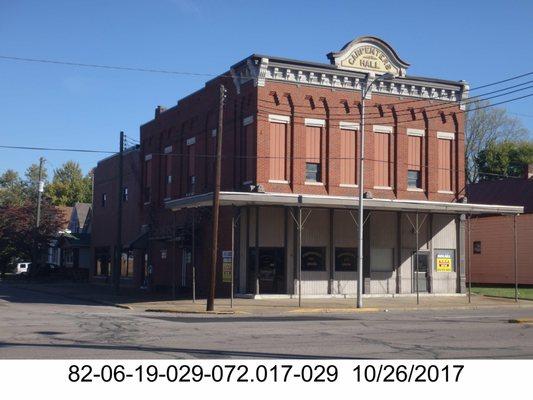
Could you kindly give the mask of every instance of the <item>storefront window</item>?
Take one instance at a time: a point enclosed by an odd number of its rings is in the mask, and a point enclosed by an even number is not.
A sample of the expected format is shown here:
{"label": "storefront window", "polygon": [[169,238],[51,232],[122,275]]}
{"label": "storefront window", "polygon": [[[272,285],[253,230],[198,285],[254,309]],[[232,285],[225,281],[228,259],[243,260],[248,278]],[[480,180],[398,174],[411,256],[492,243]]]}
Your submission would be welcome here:
{"label": "storefront window", "polygon": [[357,271],[357,248],[341,247],[335,247],[335,271]]}
{"label": "storefront window", "polygon": [[326,247],[302,247],[302,271],[322,271],[326,270],[326,256],[325,258],[326,251]]}
{"label": "storefront window", "polygon": [[96,250],[95,258],[96,262],[95,271],[95,275],[100,276],[110,276],[111,271],[110,270],[110,262],[111,258],[110,256],[110,252],[108,248],[101,248]]}

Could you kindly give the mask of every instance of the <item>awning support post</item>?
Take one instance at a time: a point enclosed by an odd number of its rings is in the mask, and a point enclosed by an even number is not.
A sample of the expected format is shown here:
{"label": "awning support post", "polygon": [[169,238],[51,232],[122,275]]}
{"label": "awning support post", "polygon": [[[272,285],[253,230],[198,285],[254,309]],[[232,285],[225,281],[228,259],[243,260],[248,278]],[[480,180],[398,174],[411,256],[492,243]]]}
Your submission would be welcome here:
{"label": "awning support post", "polygon": [[232,210],[231,229],[231,261],[232,265],[231,278],[230,299],[230,308],[233,308],[234,288],[234,262],[235,256],[234,258],[234,253],[235,245],[234,247],[235,235],[235,215],[234,210]]}
{"label": "awning support post", "polygon": [[298,208],[297,227],[298,231],[297,240],[297,260],[298,282],[298,306],[301,307],[302,293],[301,287],[302,263],[302,253],[301,255],[302,247],[302,227],[303,229],[302,222],[302,196],[298,196]]}
{"label": "awning support post", "polygon": [[517,259],[517,236],[516,219],[517,215],[515,214],[513,217],[513,237],[514,247],[514,269],[515,291],[515,302],[518,302],[519,298],[518,291],[518,280]]}
{"label": "awning support post", "polygon": [[467,258],[468,278],[469,283],[468,284],[468,302],[471,303],[471,291],[472,285],[471,262],[471,222],[472,224],[471,214],[468,214],[467,221],[467,243],[465,247],[466,249]]}
{"label": "awning support post", "polygon": [[417,211],[416,216],[416,227],[415,231],[416,235],[416,250],[415,254],[416,272],[416,289],[417,305],[418,305],[420,301],[419,296],[419,256],[418,258],[419,250],[419,215]]}
{"label": "awning support post", "polygon": [[255,295],[259,295],[260,291],[259,272],[259,224],[260,216],[259,207],[256,206],[255,209],[256,213],[255,228],[255,258],[254,256],[255,268]]}
{"label": "awning support post", "polygon": [[197,210],[193,209],[192,218],[192,244],[191,242],[192,247],[191,252],[192,274],[192,300],[194,304],[196,301],[196,276],[195,255],[195,217],[196,211]]}

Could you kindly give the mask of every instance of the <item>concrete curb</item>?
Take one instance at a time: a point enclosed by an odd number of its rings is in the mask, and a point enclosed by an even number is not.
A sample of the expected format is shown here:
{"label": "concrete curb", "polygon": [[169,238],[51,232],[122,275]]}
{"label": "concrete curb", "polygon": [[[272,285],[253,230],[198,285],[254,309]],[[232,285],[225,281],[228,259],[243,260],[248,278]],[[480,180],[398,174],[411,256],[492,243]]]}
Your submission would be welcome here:
{"label": "concrete curb", "polygon": [[134,310],[131,306],[118,303],[109,302],[88,297],[73,295],[62,293],[54,292],[56,291],[45,290],[41,288],[30,288],[18,285],[13,285],[13,286],[23,290],[49,294],[80,301],[86,301],[101,305],[110,306],[123,309]]}
{"label": "concrete curb", "polygon": [[377,308],[369,307],[367,308],[305,308],[286,311],[286,313],[364,313],[383,312],[388,310],[383,308]]}
{"label": "concrete curb", "polygon": [[[509,299],[514,300],[514,297],[510,297],[493,295],[488,295],[482,294],[481,296],[487,297],[490,298],[504,299],[509,300]],[[518,298],[519,301],[522,301],[533,302],[533,299],[522,298]]]}
{"label": "concrete curb", "polygon": [[163,313],[186,314],[199,314],[224,315],[245,314],[245,312],[239,311],[218,311],[190,310],[162,309],[155,308],[151,309],[146,309],[145,312],[158,313]]}

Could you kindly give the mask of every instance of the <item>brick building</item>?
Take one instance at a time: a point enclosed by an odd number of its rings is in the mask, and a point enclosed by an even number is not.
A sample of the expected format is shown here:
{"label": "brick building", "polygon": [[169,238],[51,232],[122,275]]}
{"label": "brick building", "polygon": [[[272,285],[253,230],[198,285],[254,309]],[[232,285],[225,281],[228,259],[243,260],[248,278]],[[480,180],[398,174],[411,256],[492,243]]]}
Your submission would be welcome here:
{"label": "brick building", "polygon": [[[455,293],[464,291],[464,213],[514,213],[521,208],[467,204],[465,199],[463,110],[469,87],[466,83],[407,75],[408,64],[384,41],[373,37],[360,37],[329,56],[329,65],[253,54],[170,108],[157,107],[154,119],[141,126],[139,152],[142,174],[141,224],[146,227],[149,280],[151,287],[175,287],[186,294],[194,284],[200,295],[207,291],[211,249],[211,209],[220,84],[226,88],[222,148],[222,188],[217,290],[220,295],[229,295],[231,275],[222,261],[222,252],[234,249],[234,292],[241,295],[296,294],[300,285],[302,295],[354,295],[356,287],[357,231],[359,152],[361,144],[361,90],[368,87],[372,89],[366,97],[365,155],[364,293],[369,294],[410,294],[416,290],[434,293]],[[301,255],[296,254],[299,237],[296,225],[298,210],[302,210]],[[374,80],[386,73],[394,74],[391,81]],[[418,240],[418,273],[413,269]],[[300,256],[302,273],[295,267]]]}
{"label": "brick building", "polygon": [[[468,186],[468,200],[475,203],[515,205],[524,207],[524,214],[519,216],[492,215],[471,219],[469,233],[467,237],[469,245],[469,252],[471,272],[471,282],[481,284],[512,284],[533,285],[533,163],[526,167],[523,179],[509,178],[478,183]],[[515,268],[515,236],[516,238],[516,271]]]}
{"label": "brick building", "polygon": [[[98,162],[94,170],[93,185],[92,228],[91,250],[92,262],[90,277],[93,282],[111,283],[112,266],[117,245],[117,224],[119,187],[118,182],[119,155],[114,155]],[[141,244],[142,233],[141,220],[142,205],[140,193],[141,184],[140,150],[137,146],[123,151],[123,185],[121,200],[123,204],[122,233],[122,240],[124,252],[121,259],[121,281],[122,286],[140,287],[143,283],[144,279],[146,246]]]}

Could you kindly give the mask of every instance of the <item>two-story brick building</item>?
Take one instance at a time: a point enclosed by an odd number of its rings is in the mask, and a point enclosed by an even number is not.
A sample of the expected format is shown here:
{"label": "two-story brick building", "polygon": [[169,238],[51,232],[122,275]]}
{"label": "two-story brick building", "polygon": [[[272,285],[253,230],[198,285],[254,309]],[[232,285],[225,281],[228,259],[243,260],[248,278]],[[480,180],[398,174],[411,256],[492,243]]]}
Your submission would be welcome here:
{"label": "two-story brick building", "polygon": [[[230,294],[231,276],[222,264],[222,252],[234,249],[234,291],[240,295],[297,294],[299,286],[303,295],[354,295],[357,281],[357,229],[359,154],[361,143],[361,89],[371,87],[366,102],[364,182],[365,208],[363,273],[365,294],[407,294],[415,292],[454,293],[464,292],[464,214],[520,212],[520,207],[468,204],[464,195],[464,107],[469,94],[467,83],[407,75],[408,66],[385,41],[372,37],[360,37],[329,56],[329,65],[254,54],[241,61],[171,108],[157,107],[154,119],[141,126],[142,222],[148,232],[147,263],[153,287],[174,285],[186,293],[194,283],[199,294],[207,293],[211,247],[211,212],[220,84],[228,90],[223,113],[221,214],[217,287],[218,294]],[[386,72],[394,75],[391,81],[374,80]],[[418,246],[418,274],[414,255]],[[301,273],[295,266],[301,256]],[[301,237],[296,227],[299,220]]]}
{"label": "two-story brick building", "polygon": [[[94,170],[93,184],[92,227],[91,250],[92,267],[89,275],[92,282],[111,283],[111,279],[115,254],[118,248],[117,241],[119,186],[118,181],[119,155],[115,154],[100,161]],[[146,284],[146,247],[141,222],[142,203],[141,198],[141,180],[140,151],[139,147],[132,147],[125,150],[123,154],[123,183],[120,199],[122,203],[122,243],[123,253],[121,259],[121,286],[140,287]]]}

